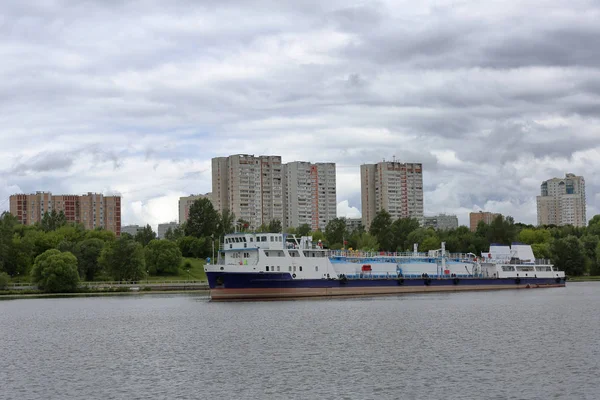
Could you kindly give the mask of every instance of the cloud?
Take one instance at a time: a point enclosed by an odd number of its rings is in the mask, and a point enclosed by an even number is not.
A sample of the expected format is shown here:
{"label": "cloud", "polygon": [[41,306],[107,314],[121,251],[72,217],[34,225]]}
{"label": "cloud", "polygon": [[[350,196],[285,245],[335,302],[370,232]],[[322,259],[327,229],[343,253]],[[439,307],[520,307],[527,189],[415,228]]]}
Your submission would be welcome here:
{"label": "cloud", "polygon": [[588,219],[600,210],[599,185],[592,178],[600,173],[600,57],[596,49],[600,4],[586,0],[570,2],[527,0],[499,5],[476,2],[424,1],[379,1],[353,5],[340,1],[275,2],[270,0],[205,2],[145,0],[141,2],[89,1],[84,6],[68,1],[34,3],[6,2],[0,17],[0,109],[0,173],[3,192],[49,190],[55,193],[116,192],[123,193],[123,223],[165,223],[176,214],[176,195],[211,192],[210,158],[239,153],[282,155],[284,162],[299,160],[336,162],[339,212],[360,210],[360,164],[388,160],[424,163],[425,213],[457,213],[460,223],[467,223],[469,211],[480,208],[506,213],[525,223],[536,223],[535,197],[543,180],[571,172],[587,177]]}
{"label": "cloud", "polygon": [[337,213],[338,217],[355,218],[359,218],[361,217],[361,213],[359,209],[355,207],[350,206],[348,200],[345,200],[337,204]]}

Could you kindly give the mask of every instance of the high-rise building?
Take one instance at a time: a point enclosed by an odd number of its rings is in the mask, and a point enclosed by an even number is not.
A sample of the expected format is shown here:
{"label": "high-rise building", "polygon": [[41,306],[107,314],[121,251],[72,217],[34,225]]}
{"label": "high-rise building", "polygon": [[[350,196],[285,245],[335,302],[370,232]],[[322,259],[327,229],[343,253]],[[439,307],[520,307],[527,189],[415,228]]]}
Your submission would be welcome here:
{"label": "high-rise building", "polygon": [[54,196],[49,192],[37,192],[33,194],[16,194],[10,196],[10,211],[23,225],[32,225],[41,221],[44,213],[54,211],[64,213],[68,222],[82,223],[86,229],[94,229],[99,227],[113,232],[119,237],[121,230],[121,196],[107,196],[90,192],[84,195],[58,195]]}
{"label": "high-rise building", "polygon": [[336,172],[335,163],[314,163],[297,161],[284,164],[284,186],[285,200],[284,204],[285,216],[283,223],[284,228],[291,227],[297,227],[303,224],[308,224],[313,231],[318,230],[323,231],[330,220],[335,219],[337,214],[336,189]]}
{"label": "high-rise building", "polygon": [[435,216],[427,216],[423,218],[423,227],[428,228],[430,227],[435,229],[442,230],[449,230],[458,228],[458,219],[456,215],[439,214]]}
{"label": "high-rise building", "polygon": [[361,165],[361,191],[362,217],[364,228],[369,229],[371,223],[379,211],[386,210],[394,220],[400,218],[414,218],[422,222],[423,214],[423,192],[422,163],[405,163],[384,161],[376,164],[367,164]]}
{"label": "high-rise building", "polygon": [[164,223],[158,224],[157,231],[157,235],[158,239],[164,239],[166,233],[169,229],[174,230],[179,227],[179,223],[172,221],[174,222]]}
{"label": "high-rise building", "polygon": [[541,184],[541,195],[537,197],[537,215],[538,225],[571,225],[579,227],[587,226],[586,212],[585,179],[581,176],[577,176],[571,173],[567,173],[565,178],[555,178],[545,181]]}
{"label": "high-rise building", "polygon": [[213,199],[212,193],[208,193],[204,194],[192,195],[185,197],[180,197],[178,202],[179,214],[179,224],[182,224],[188,220],[189,216],[189,211],[191,206],[195,201],[203,198],[207,198],[212,201],[214,207],[215,203]]}
{"label": "high-rise building", "polygon": [[280,156],[259,156],[239,154],[226,157],[212,158],[212,188],[213,204],[216,210],[220,212],[227,209],[234,213],[237,219],[242,219],[249,222],[251,229],[255,229],[263,224],[267,224],[272,220],[278,220],[283,223],[284,216],[283,211],[283,170]]}
{"label": "high-rise building", "polygon": [[469,216],[470,218],[470,231],[475,232],[480,221],[482,221],[486,224],[490,224],[496,217],[501,215],[501,214],[482,211],[477,212],[471,212]]}

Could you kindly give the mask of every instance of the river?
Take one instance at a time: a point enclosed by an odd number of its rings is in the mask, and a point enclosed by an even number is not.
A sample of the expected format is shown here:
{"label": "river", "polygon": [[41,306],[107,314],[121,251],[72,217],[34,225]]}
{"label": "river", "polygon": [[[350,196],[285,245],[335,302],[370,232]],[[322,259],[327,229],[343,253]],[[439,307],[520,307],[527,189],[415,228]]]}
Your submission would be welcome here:
{"label": "river", "polygon": [[0,399],[404,399],[600,399],[600,283],[569,283],[566,288],[531,290],[417,294],[367,298],[218,303],[196,294],[177,294],[106,297],[22,299],[0,301]]}

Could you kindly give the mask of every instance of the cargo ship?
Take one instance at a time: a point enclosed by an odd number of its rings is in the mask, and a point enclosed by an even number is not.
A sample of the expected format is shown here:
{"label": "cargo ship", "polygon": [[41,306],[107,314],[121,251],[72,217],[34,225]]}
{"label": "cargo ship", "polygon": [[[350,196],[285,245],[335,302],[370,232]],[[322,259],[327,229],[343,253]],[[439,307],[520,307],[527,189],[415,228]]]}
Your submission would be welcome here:
{"label": "cargo ship", "polygon": [[471,253],[448,253],[443,242],[440,249],[420,252],[415,244],[412,252],[372,252],[326,249],[320,241],[314,243],[311,236],[298,237],[279,233],[235,233],[226,235],[219,249],[217,259],[208,259],[205,268],[212,300],[239,300],[342,296],[365,296],[410,293],[564,287],[566,283],[564,271],[559,271],[547,260],[535,259],[531,246],[515,242],[511,246],[493,244],[488,251],[478,255]]}

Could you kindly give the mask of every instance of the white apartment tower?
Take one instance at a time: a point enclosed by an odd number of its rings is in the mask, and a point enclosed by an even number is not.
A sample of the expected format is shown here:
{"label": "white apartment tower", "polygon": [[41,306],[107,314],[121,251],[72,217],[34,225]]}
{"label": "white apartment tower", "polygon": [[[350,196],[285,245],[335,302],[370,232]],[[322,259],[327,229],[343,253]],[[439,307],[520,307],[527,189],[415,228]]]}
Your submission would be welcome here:
{"label": "white apartment tower", "polygon": [[579,227],[584,227],[587,223],[586,213],[585,182],[583,176],[577,176],[571,173],[567,173],[564,179],[555,178],[545,181],[541,184],[541,195],[537,197],[537,209],[538,225],[571,225]]}
{"label": "white apartment tower", "polygon": [[308,224],[313,231],[318,230],[323,231],[330,220],[335,219],[337,215],[336,182],[336,172],[335,163],[314,163],[297,161],[284,164],[285,218],[283,222],[284,228],[291,227],[297,227],[303,224]]}
{"label": "white apartment tower", "polygon": [[361,165],[361,189],[362,219],[365,229],[369,229],[370,225],[377,213],[383,209],[390,213],[394,220],[400,218],[415,218],[421,223],[423,219],[423,188],[422,163],[405,163],[384,161],[376,164],[367,164]]}
{"label": "white apartment tower", "polygon": [[272,220],[279,220],[283,222],[284,217],[283,210],[283,172],[280,156],[259,156],[240,154],[227,157],[212,158],[212,198],[215,209],[220,212],[227,209],[234,213],[237,219],[242,219],[248,221],[251,229],[257,229],[262,223],[267,224]]}

